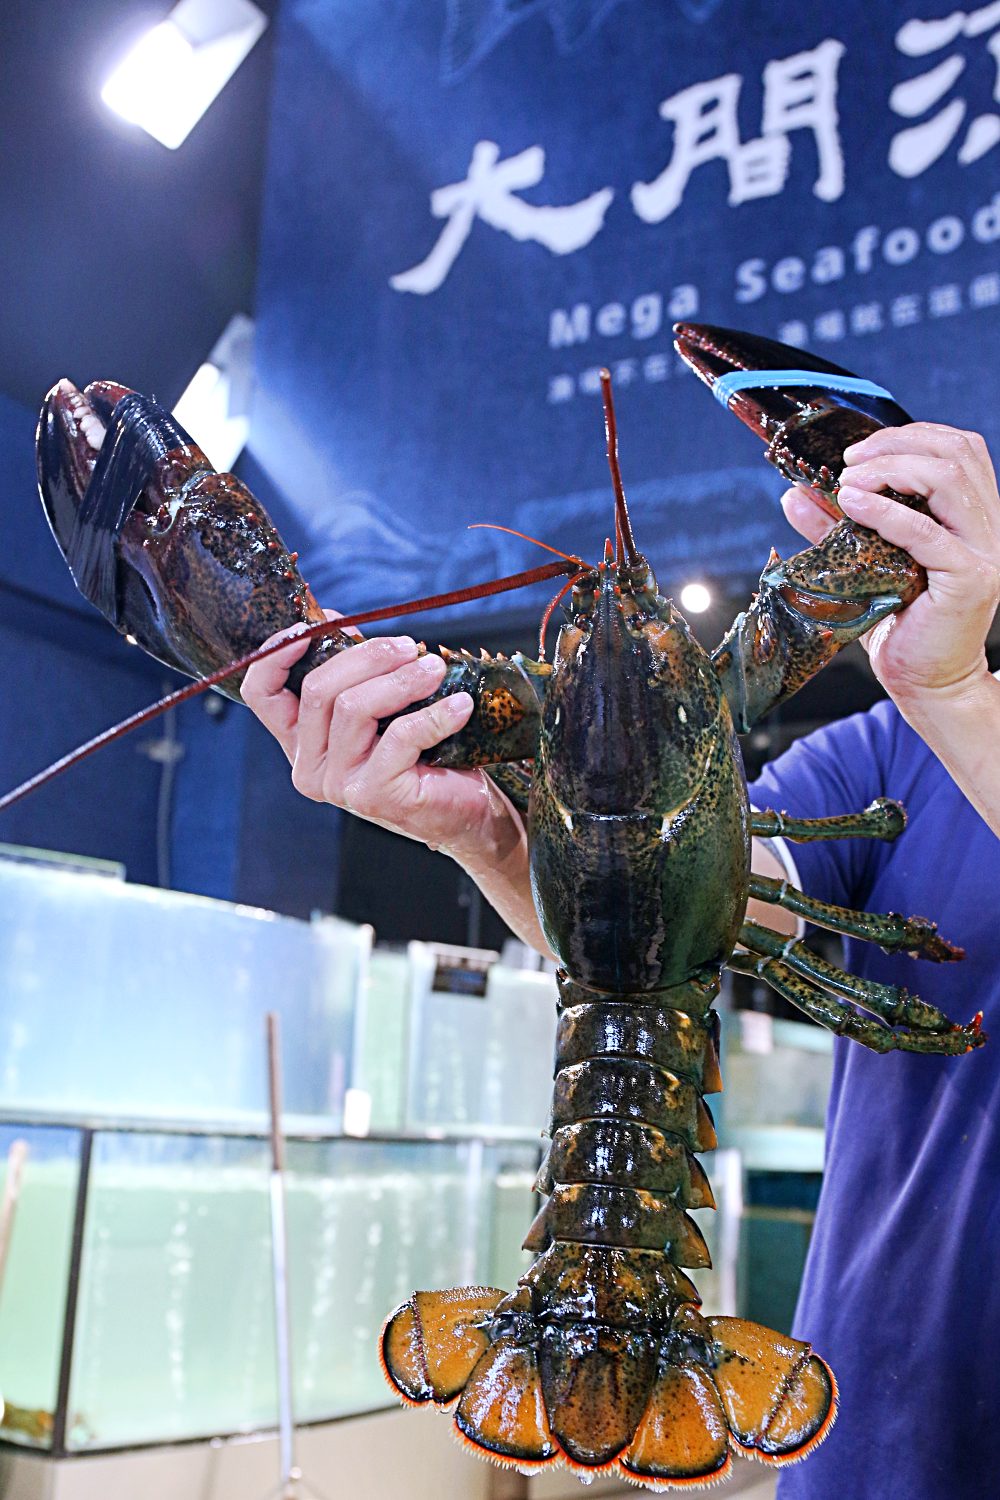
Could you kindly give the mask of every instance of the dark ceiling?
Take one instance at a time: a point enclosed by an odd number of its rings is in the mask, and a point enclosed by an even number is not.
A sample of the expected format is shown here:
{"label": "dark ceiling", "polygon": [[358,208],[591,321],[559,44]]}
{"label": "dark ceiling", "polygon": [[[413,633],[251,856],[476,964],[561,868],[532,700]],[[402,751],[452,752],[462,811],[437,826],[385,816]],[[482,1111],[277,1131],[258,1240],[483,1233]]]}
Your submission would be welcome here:
{"label": "dark ceiling", "polygon": [[[0,179],[3,314],[0,320],[0,391],[34,408],[53,381],[65,374],[80,384],[96,377],[113,377],[173,404],[233,313],[253,311],[258,223],[264,168],[272,33],[269,29],[180,149],[172,152],[109,112],[99,99],[100,88],[114,64],[137,36],[168,13],[171,5],[119,0],[5,0],[0,10]],[[273,17],[278,0],[256,0]]]}

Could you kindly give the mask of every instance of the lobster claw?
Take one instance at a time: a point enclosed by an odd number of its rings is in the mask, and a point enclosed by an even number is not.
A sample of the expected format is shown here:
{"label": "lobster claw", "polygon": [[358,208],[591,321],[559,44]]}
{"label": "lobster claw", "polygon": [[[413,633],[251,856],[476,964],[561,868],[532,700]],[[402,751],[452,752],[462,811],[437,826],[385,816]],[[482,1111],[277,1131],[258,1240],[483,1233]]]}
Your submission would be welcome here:
{"label": "lobster claw", "polygon": [[[767,458],[791,483],[809,485],[832,516],[843,517],[835,500],[844,449],[884,426],[903,425],[913,420],[888,391],[808,352],[752,334],[707,325],[676,324],[675,345],[684,360],[712,390],[715,397],[768,444]],[[815,382],[807,379],[815,371]]]}
{"label": "lobster claw", "polygon": [[[768,444],[766,457],[791,483],[808,486],[836,524],[822,542],[783,561],[772,552],[751,610],[741,615],[713,657],[741,733],[802,685],[844,645],[863,634],[884,617],[906,607],[926,586],[926,572],[902,549],[844,517],[836,499],[845,448],[884,426],[903,425],[912,419],[885,389],[812,354],[758,336],[706,325],[676,324],[676,349],[719,399]],[[927,509],[924,498],[885,490],[893,498],[916,509]]]}
{"label": "lobster claw", "polygon": [[[162,662],[194,677],[204,677],[256,648],[270,634],[301,622],[319,622],[325,618],[263,507],[233,474],[220,474],[169,412],[152,400],[113,382],[99,380],[81,392],[65,379],[50,390],[40,413],[36,449],[39,490],[48,521],[78,588],[116,628]],[[293,671],[296,685],[318,663],[350,642],[342,633],[316,641]],[[240,677],[234,673],[219,689],[238,700]]]}

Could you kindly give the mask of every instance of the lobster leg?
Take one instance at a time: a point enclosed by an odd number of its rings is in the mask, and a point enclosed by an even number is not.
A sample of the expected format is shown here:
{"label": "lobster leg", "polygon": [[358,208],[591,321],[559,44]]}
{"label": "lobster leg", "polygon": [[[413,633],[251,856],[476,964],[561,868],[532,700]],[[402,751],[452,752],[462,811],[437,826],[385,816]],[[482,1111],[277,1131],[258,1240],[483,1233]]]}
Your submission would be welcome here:
{"label": "lobster leg", "polygon": [[508,798],[514,807],[523,814],[527,814],[532,780],[533,762],[530,758],[490,766],[487,771],[491,779]]}
{"label": "lobster leg", "polygon": [[906,827],[906,814],[901,804],[889,798],[878,798],[863,812],[820,818],[795,818],[786,813],[772,810],[751,810],[751,831],[754,836],[766,838],[781,837],[797,842],[805,842],[846,837],[871,838],[892,842]]}
{"label": "lobster leg", "polygon": [[[763,962],[778,961],[783,969],[859,1004],[891,1025],[933,1036],[948,1035],[963,1031],[978,1039],[971,1043],[978,1046],[983,1039],[977,1024],[964,1028],[957,1027],[944,1013],[898,986],[885,984],[851,975],[806,948],[801,943],[748,920],[741,929],[740,942]],[[767,977],[761,968],[761,977]]]}
{"label": "lobster leg", "polygon": [[776,992],[819,1024],[839,1035],[858,1042],[874,1052],[881,1053],[897,1050],[908,1052],[942,1055],[963,1055],[984,1043],[987,1037],[978,1027],[978,1017],[966,1027],[956,1027],[946,1032],[892,1030],[879,1022],[859,1015],[847,1004],[808,982],[780,960],[736,953],[728,961],[727,968],[764,979]]}
{"label": "lobster leg", "polygon": [[815,925],[878,944],[887,952],[901,951],[939,962],[956,961],[964,956],[964,950],[949,943],[938,935],[937,925],[922,917],[905,918],[899,913],[876,914],[835,905],[811,898],[786,881],[750,874],[750,895],[767,903],[777,905],[800,916]]}
{"label": "lobster leg", "polygon": [[[887,391],[811,354],[759,337],[704,325],[676,325],[677,351],[728,407],[768,443],[767,459],[791,482],[810,485],[837,524],[822,542],[782,562],[773,551],[750,609],[740,615],[712,658],[731,707],[738,732],[745,732],[775,705],[793,694],[845,645],[868,631],[877,621],[907,606],[926,586],[926,575],[906,552],[843,517],[836,500],[844,449],[882,427],[907,423],[911,419]],[[905,505],[926,510],[924,498],[885,491]]]}

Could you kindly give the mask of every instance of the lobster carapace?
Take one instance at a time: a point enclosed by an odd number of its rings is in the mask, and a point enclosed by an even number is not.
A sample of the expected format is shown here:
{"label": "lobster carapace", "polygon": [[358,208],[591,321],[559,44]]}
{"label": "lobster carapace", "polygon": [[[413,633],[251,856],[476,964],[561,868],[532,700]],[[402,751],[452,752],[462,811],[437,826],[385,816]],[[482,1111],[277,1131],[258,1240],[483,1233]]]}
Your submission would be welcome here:
{"label": "lobster carapace", "polygon": [[[387,1379],[406,1401],[453,1407],[458,1433],[482,1454],[529,1471],[563,1460],[587,1475],[610,1469],[651,1488],[693,1487],[724,1478],[735,1449],[776,1465],[806,1457],[835,1419],[836,1381],[809,1345],[736,1317],[704,1317],[689,1271],[709,1264],[705,1241],[688,1211],[714,1202],[698,1156],[717,1141],[705,1096],[721,1088],[715,999],[724,967],[756,973],[818,1022],[873,1049],[961,1054],[983,1042],[977,1018],[964,1028],[901,988],[856,979],[745,914],[750,897],[790,907],[811,921],[939,962],[962,956],[925,920],[836,909],[750,872],[750,836],[895,838],[905,824],[901,808],[887,799],[835,819],[805,820],[750,809],[737,736],[811,677],[842,646],[915,597],[927,580],[907,555],[842,517],[824,542],[782,563],[772,554],[753,602],[711,656],[698,645],[635,545],[618,473],[611,405],[608,450],[616,489],[615,542],[597,567],[571,561],[572,597],[552,663],[451,653],[439,694],[469,690],[476,704],[470,724],[429,756],[439,765],[487,767],[526,811],[534,899],[545,935],[561,964],[554,1095],[538,1189],[545,1199],[524,1244],[538,1256],[512,1292],[478,1286],[415,1294],[387,1319],[380,1348]],[[39,474],[47,515],[76,578],[112,621],[157,656],[197,676],[222,671],[226,690],[238,693],[239,667],[226,664],[276,628],[323,618],[262,509],[233,476],[219,476],[165,412],[106,382],[81,395],[64,382],[48,396],[40,427]],[[885,391],[798,350],[727,330],[685,324],[676,330],[679,351],[724,402],[769,443],[768,456],[790,479],[811,484],[836,518],[837,476],[846,444],[908,417]],[[352,645],[351,636],[333,630],[302,666]]]}

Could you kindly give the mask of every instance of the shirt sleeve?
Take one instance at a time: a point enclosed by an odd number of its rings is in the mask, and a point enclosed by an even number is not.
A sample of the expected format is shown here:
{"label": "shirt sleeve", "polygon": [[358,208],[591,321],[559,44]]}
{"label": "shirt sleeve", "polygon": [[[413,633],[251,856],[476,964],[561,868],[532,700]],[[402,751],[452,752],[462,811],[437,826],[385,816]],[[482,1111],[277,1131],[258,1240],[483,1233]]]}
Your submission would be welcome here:
{"label": "shirt sleeve", "polygon": [[[749,789],[754,808],[787,812],[797,817],[814,818],[863,811],[875,798],[886,795],[885,783],[900,719],[890,703],[880,703],[873,709],[825,727],[795,742],[784,754],[768,765]],[[802,890],[816,899],[866,910],[866,902],[888,847],[876,839],[845,839],[787,843]]]}

